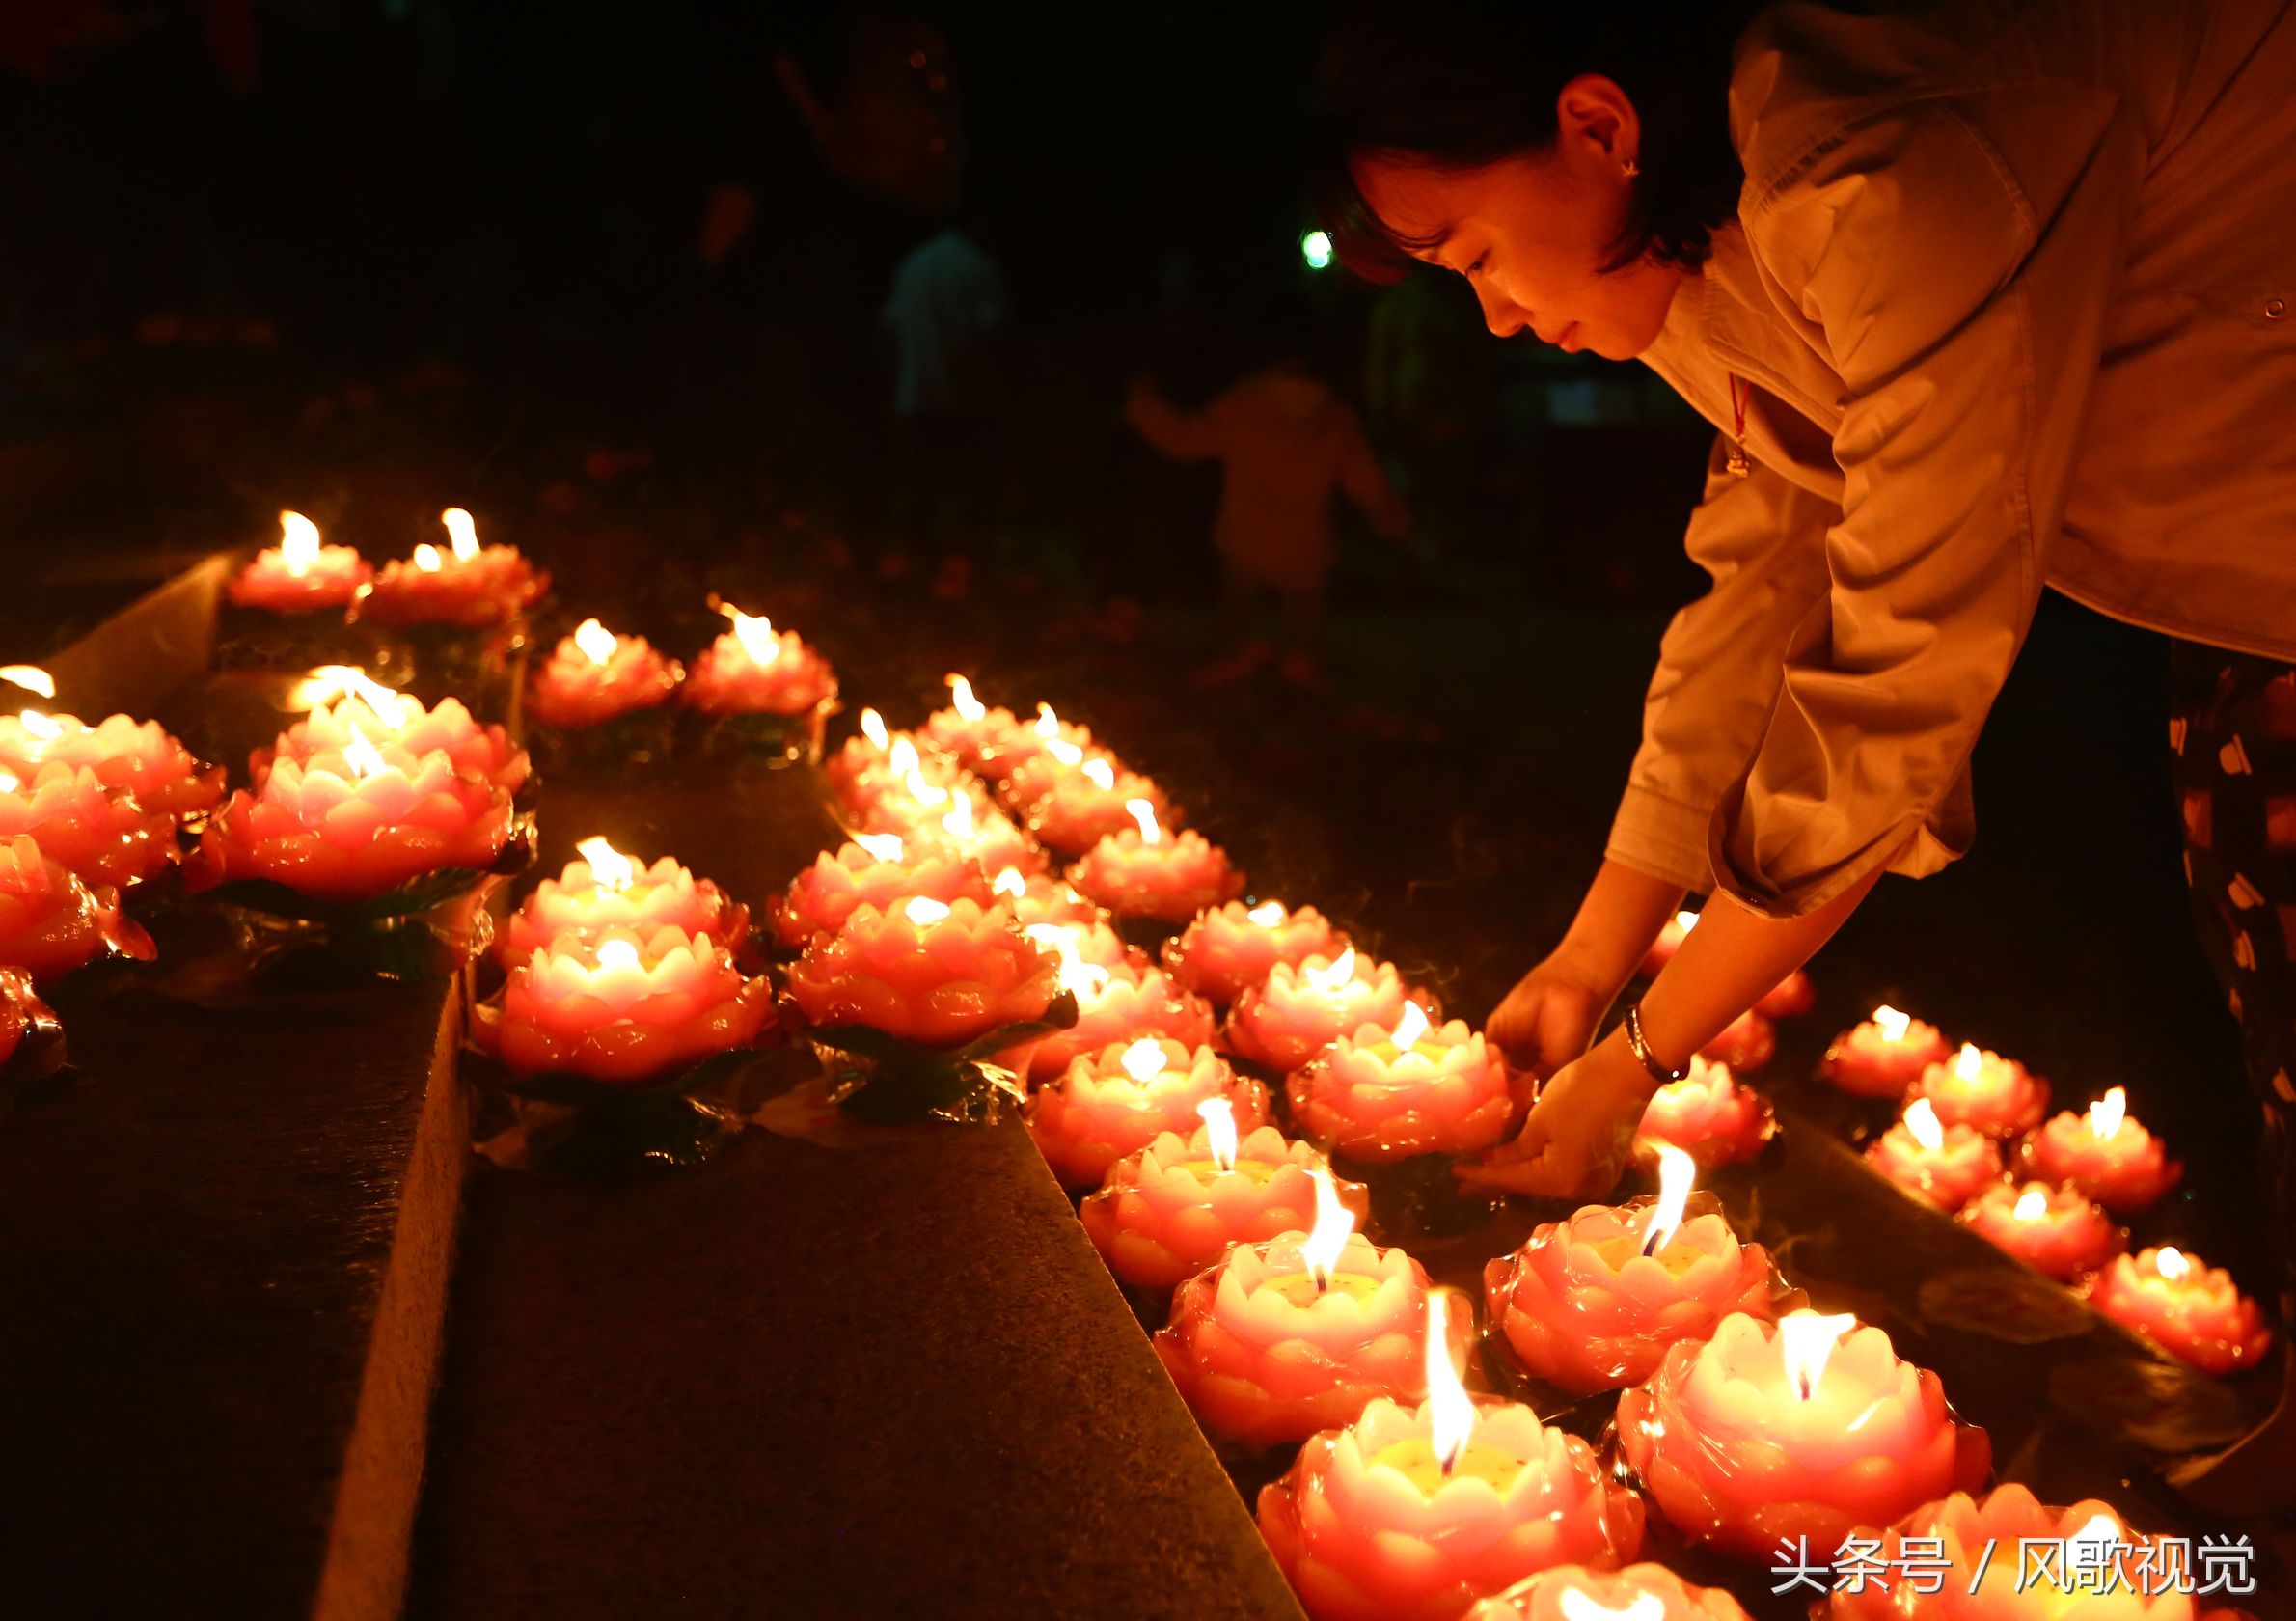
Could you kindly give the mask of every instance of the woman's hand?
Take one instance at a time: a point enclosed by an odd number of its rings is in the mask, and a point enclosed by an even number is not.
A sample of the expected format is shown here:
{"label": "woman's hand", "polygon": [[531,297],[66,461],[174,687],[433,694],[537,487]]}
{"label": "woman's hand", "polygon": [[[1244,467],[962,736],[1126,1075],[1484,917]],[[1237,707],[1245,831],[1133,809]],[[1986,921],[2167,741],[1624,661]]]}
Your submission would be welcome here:
{"label": "woman's hand", "polygon": [[1626,1166],[1631,1140],[1656,1085],[1619,1033],[1572,1061],[1547,1080],[1519,1136],[1489,1152],[1480,1163],[1462,1162],[1455,1168],[1458,1178],[1470,1187],[1583,1199],[1599,1197],[1615,1186]]}
{"label": "woman's hand", "polygon": [[1586,1053],[1594,1032],[1616,994],[1617,986],[1601,984],[1574,963],[1558,954],[1544,960],[1523,976],[1492,1012],[1485,1027],[1486,1039],[1497,1046],[1516,1069],[1543,1079],[1553,1075]]}

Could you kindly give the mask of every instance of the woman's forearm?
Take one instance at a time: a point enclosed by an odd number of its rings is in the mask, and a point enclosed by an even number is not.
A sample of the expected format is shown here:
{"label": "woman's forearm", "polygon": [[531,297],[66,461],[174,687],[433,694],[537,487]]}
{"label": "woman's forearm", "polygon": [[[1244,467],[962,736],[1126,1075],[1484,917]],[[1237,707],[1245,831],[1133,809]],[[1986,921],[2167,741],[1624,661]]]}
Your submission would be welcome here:
{"label": "woman's forearm", "polygon": [[1615,994],[1631,976],[1668,919],[1680,908],[1684,890],[1606,858],[1553,956],[1570,964],[1586,982]]}
{"label": "woman's forearm", "polygon": [[1699,922],[1640,1002],[1642,1030],[1654,1058],[1678,1069],[1777,984],[1814,955],[1856,908],[1881,875],[1879,867],[1841,896],[1806,916],[1779,920],[1761,916],[1719,893],[1701,913]]}

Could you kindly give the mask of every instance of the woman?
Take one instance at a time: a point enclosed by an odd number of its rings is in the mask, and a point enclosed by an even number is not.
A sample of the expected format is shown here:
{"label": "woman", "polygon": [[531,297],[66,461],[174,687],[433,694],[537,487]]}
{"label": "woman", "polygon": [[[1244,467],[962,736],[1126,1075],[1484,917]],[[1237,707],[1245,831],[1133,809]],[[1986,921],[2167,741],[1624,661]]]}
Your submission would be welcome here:
{"label": "woman", "polygon": [[[1368,11],[1326,53],[1326,211],[1344,253],[1361,267],[1429,262],[1466,276],[1492,330],[1650,364],[1721,430],[1686,546],[1714,583],[1670,625],[1646,702],[1645,732],[1600,869],[1564,941],[1493,1013],[1490,1035],[1547,1081],[1519,1139],[1462,1174],[1491,1188],[1583,1197],[1608,1190],[1649,1093],[1828,938],[1885,871],[1926,876],[1964,851],[1972,831],[1967,758],[2046,586],[2177,639],[2176,747],[2197,913],[2242,1021],[2286,1219],[2296,1022],[2296,0],[1953,0],[1890,16],[1810,5],[1437,1]],[[1700,924],[1620,1029],[1589,1050],[1589,1037],[1687,890],[1713,892]]]}

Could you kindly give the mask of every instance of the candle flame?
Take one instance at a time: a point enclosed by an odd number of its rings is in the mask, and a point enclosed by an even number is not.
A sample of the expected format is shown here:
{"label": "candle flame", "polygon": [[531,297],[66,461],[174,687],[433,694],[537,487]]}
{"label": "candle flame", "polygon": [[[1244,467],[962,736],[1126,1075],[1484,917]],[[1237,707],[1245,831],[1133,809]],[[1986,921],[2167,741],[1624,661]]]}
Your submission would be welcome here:
{"label": "candle flame", "polygon": [[920,758],[913,741],[907,734],[891,739],[888,748],[888,769],[896,777],[912,776],[919,771]]}
{"label": "candle flame", "polygon": [[1047,752],[1060,764],[1073,767],[1084,759],[1082,748],[1066,740],[1055,737],[1046,745]]}
{"label": "candle flame", "polygon": [[603,666],[608,663],[616,648],[618,638],[604,627],[599,619],[592,618],[582,622],[572,634],[572,639],[580,650],[594,664]]}
{"label": "candle flame", "polygon": [[1777,1340],[1787,1380],[1804,1401],[1815,1397],[1833,1350],[1843,1336],[1857,1325],[1856,1315],[1849,1313],[1828,1315],[1803,1308],[1787,1314],[1778,1321]]}
{"label": "candle flame", "polygon": [[1903,1123],[1907,1132],[1924,1150],[1939,1151],[1944,1146],[1944,1132],[1930,1100],[1924,1098],[1917,1100],[1904,1111]]}
{"label": "candle flame", "polygon": [[1052,706],[1046,702],[1040,701],[1037,706],[1039,717],[1033,728],[1041,737],[1048,739],[1057,738],[1060,724]]}
{"label": "candle flame", "polygon": [[597,967],[601,970],[621,970],[636,969],[641,966],[641,953],[637,945],[627,939],[610,938],[599,943],[595,952]]}
{"label": "candle flame", "polygon": [[947,904],[926,897],[918,896],[911,898],[906,904],[905,912],[910,921],[920,926],[929,926],[941,922],[950,915],[951,909]]}
{"label": "candle flame", "polygon": [[1963,1081],[1975,1082],[1982,1077],[1984,1054],[1973,1043],[1964,1043],[1954,1060],[1954,1069],[1956,1076]]}
{"label": "candle flame", "polygon": [[2103,1097],[2091,1105],[2086,1115],[2088,1127],[2092,1135],[2100,1140],[2109,1139],[2118,1134],[2123,1123],[2126,1112],[2126,1093],[2124,1087],[2116,1086],[2109,1089]]}
{"label": "candle flame", "polygon": [[1700,915],[1693,911],[1678,911],[1675,917],[1675,921],[1679,928],[1686,934],[1697,926]]}
{"label": "candle flame", "polygon": [[1902,1041],[1906,1037],[1912,1021],[1911,1016],[1886,1004],[1874,1008],[1872,1021],[1881,1032],[1884,1040],[1891,1042]]}
{"label": "candle flame", "polygon": [[1239,1140],[1232,1100],[1224,1096],[1205,1100],[1197,1106],[1197,1113],[1204,1123],[1209,1154],[1217,1170],[1223,1173],[1234,1170],[1237,1162]]}
{"label": "candle flame", "polygon": [[21,785],[21,780],[14,773],[0,768],[0,793],[14,793]]}
{"label": "candle flame", "polygon": [[1300,1247],[1301,1255],[1320,1291],[1327,1288],[1332,1272],[1354,1227],[1354,1216],[1340,1200],[1329,1170],[1319,1167],[1308,1171],[1316,1192],[1316,1212],[1311,1231]]}
{"label": "candle flame", "polygon": [[1163,1073],[1168,1066],[1168,1057],[1160,1039],[1152,1036],[1144,1036],[1134,1041],[1125,1049],[1120,1061],[1127,1074],[1136,1082],[1146,1082]]}
{"label": "candle flame", "polygon": [[1141,842],[1145,845],[1154,845],[1160,842],[1162,836],[1156,817],[1152,802],[1144,798],[1133,798],[1126,801],[1126,808],[1138,827]]}
{"label": "candle flame", "polygon": [[1008,865],[999,872],[992,883],[992,893],[1010,896],[1017,899],[1026,896],[1026,880],[1017,867]]}
{"label": "candle flame", "polygon": [[1658,1149],[1660,1193],[1646,1225],[1642,1253],[1647,1256],[1656,1254],[1680,1228],[1698,1168],[1692,1156],[1672,1144],[1661,1144]]}
{"label": "candle flame", "polygon": [[419,570],[427,573],[441,572],[444,565],[443,557],[434,545],[422,543],[416,546],[413,553],[413,562]]}
{"label": "candle flame", "polygon": [[1112,791],[1114,784],[1114,771],[1111,762],[1105,758],[1097,757],[1083,761],[1080,773],[1095,786],[1105,792]]}
{"label": "candle flame", "polygon": [[1080,998],[1105,988],[1110,980],[1109,971],[1101,965],[1084,962],[1080,957],[1071,931],[1055,924],[1033,924],[1023,929],[1025,936],[1056,953],[1060,961],[1058,982],[1061,988]]}
{"label": "candle flame", "polygon": [[2078,1567],[2085,1572],[2102,1572],[2116,1560],[2121,1544],[2121,1526],[2111,1514],[2100,1513],[2093,1516],[2076,1532],[2064,1540],[2069,1544],[2080,1545],[2086,1550]]}
{"label": "candle flame", "polygon": [[882,753],[889,748],[889,736],[882,716],[872,707],[863,707],[860,719],[860,728],[865,739],[877,750]]}
{"label": "candle flame", "polygon": [[280,514],[282,538],[279,549],[283,563],[290,576],[299,578],[306,574],[318,559],[321,543],[318,528],[303,514],[284,509]]}
{"label": "candle flame", "polygon": [[355,694],[379,717],[388,719],[401,706],[403,694],[369,677],[361,667],[342,665],[324,665],[314,668],[287,693],[287,707],[296,710],[309,710],[329,706],[346,694]]}
{"label": "candle flame", "polygon": [[905,846],[901,838],[894,834],[863,834],[854,835],[854,841],[878,862],[898,863],[905,859]]}
{"label": "candle flame", "polygon": [[1272,927],[1285,922],[1287,915],[1284,905],[1278,900],[1271,899],[1246,911],[1246,917],[1252,922],[1263,927]]}
{"label": "candle flame", "polygon": [[1356,956],[1353,948],[1349,945],[1340,956],[1322,969],[1306,966],[1302,968],[1300,977],[1314,990],[1325,993],[1335,993],[1355,977]]}
{"label": "candle flame", "polygon": [[974,811],[969,795],[959,794],[954,797],[951,809],[942,819],[942,826],[953,838],[960,839],[971,839],[975,833]]}
{"label": "candle flame", "polygon": [[459,561],[467,562],[476,558],[479,551],[473,515],[462,508],[449,508],[442,512],[441,521],[449,534],[453,556]]}
{"label": "candle flame", "polygon": [[2029,1187],[2021,1193],[2015,1203],[2012,1213],[2014,1219],[2023,1222],[2030,1222],[2041,1219],[2048,1211],[2048,1199],[2046,1190],[2038,1185]]}
{"label": "candle flame", "polygon": [[926,782],[918,768],[913,764],[906,774],[904,785],[908,793],[918,805],[927,807],[943,804],[950,799],[950,793]]}
{"label": "candle flame", "polygon": [[1402,1012],[1391,1033],[1391,1043],[1398,1049],[1399,1055],[1411,1052],[1430,1030],[1432,1024],[1425,1011],[1416,1002],[1407,1000]]}
{"label": "candle flame", "polygon": [[356,779],[363,780],[381,770],[385,762],[379,751],[364,736],[353,720],[349,725],[349,737],[342,751],[344,760]]}
{"label": "candle flame", "polygon": [[1452,1365],[1447,1326],[1450,1291],[1445,1289],[1429,1290],[1427,1305],[1425,1360],[1431,1444],[1445,1475],[1449,1474],[1468,1443],[1476,1419],[1476,1409]]}
{"label": "candle flame", "polygon": [[2193,1263],[2176,1247],[2163,1246],[2156,1252],[2154,1266],[2156,1273],[2161,1277],[2172,1281],[2181,1280],[2189,1275]]}
{"label": "candle flame", "polygon": [[577,842],[577,849],[589,867],[593,881],[598,887],[617,893],[628,889],[635,880],[635,865],[629,859],[614,848],[604,836],[594,836]]}
{"label": "candle flame", "polygon": [[754,664],[761,666],[770,665],[780,655],[781,646],[769,618],[761,616],[751,616],[729,604],[720,603],[718,607],[731,621],[733,633],[744,651]]}
{"label": "candle flame", "polygon": [[1581,1589],[1568,1587],[1558,1590],[1559,1611],[1565,1621],[1664,1621],[1666,1610],[1665,1600],[1656,1593],[1647,1590],[1635,1595],[1624,1608],[1603,1605]]}
{"label": "candle flame", "polygon": [[968,722],[977,722],[984,718],[987,712],[986,706],[978,701],[967,677],[958,673],[950,673],[945,679],[952,692],[952,705],[961,718]]}
{"label": "candle flame", "polygon": [[54,741],[62,735],[62,726],[50,717],[37,710],[27,709],[19,712],[18,719],[20,725],[27,733],[43,742]]}
{"label": "candle flame", "polygon": [[30,665],[10,665],[0,668],[0,680],[26,689],[51,701],[56,695],[56,687],[52,677],[41,668]]}

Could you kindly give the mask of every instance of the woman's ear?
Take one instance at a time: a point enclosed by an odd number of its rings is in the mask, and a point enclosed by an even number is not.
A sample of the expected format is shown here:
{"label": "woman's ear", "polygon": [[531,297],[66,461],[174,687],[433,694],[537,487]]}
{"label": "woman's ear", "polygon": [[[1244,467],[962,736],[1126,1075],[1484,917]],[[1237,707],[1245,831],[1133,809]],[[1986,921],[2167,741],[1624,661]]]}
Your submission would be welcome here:
{"label": "woman's ear", "polygon": [[1600,74],[1582,74],[1565,83],[1557,98],[1557,154],[1588,166],[1625,172],[1637,161],[1640,146],[1639,116],[1629,96],[1616,82]]}

